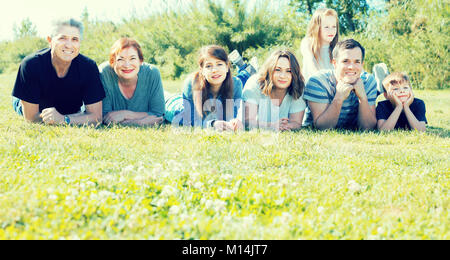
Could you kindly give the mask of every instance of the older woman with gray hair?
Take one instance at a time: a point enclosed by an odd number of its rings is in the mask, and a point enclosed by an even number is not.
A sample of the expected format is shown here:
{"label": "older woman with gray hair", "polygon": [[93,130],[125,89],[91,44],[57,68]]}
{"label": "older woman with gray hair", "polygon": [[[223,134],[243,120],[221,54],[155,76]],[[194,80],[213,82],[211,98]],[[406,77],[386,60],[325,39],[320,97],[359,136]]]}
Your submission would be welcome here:
{"label": "older woman with gray hair", "polygon": [[[100,79],[98,67],[94,61],[79,53],[82,39],[83,29],[82,23],[74,19],[58,20],[53,25],[52,34],[46,38],[50,47],[38,51],[24,58],[20,66],[13,91],[13,106],[15,111],[29,122],[49,124],[71,124],[80,125],[102,123],[102,100],[106,96]],[[80,111],[84,104],[86,111]]]}

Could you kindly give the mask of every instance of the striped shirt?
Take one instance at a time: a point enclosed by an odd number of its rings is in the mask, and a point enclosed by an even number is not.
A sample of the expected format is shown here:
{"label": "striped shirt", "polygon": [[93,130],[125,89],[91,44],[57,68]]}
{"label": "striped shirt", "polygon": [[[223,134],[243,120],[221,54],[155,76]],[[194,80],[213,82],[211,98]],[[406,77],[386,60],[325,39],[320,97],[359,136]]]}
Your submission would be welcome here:
{"label": "striped shirt", "polygon": [[[327,104],[331,104],[335,96],[336,92],[337,81],[333,70],[323,70],[309,79],[306,85],[304,95],[304,99],[310,102],[322,103]],[[348,128],[353,129],[358,127],[358,118],[359,100],[353,90],[347,99],[343,103],[336,128]],[[360,76],[364,84],[369,106],[375,106],[377,95],[377,86],[374,76],[366,72],[363,72]],[[308,106],[303,124],[305,126],[313,125],[313,118],[309,106]]]}

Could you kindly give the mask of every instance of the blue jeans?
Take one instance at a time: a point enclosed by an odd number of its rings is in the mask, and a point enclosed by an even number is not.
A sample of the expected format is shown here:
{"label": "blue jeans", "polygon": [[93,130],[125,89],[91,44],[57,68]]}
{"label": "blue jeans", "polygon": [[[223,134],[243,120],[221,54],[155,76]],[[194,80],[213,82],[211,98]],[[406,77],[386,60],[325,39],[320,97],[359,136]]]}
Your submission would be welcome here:
{"label": "blue jeans", "polygon": [[21,100],[15,97],[12,97],[12,105],[15,112],[21,116],[23,116],[23,111],[21,102],[20,102]]}
{"label": "blue jeans", "polygon": [[[169,122],[172,123],[172,122],[176,116],[182,113],[183,113],[184,109],[183,100],[183,96],[180,94],[171,94],[167,92],[165,92],[165,110],[164,119]],[[184,121],[182,121],[178,123],[182,126],[183,122]]]}
{"label": "blue jeans", "polygon": [[244,68],[239,68],[237,77],[241,80],[243,86],[245,86],[245,85],[247,81],[250,77],[251,76],[250,73],[246,70],[244,69],[247,67],[242,67]]}

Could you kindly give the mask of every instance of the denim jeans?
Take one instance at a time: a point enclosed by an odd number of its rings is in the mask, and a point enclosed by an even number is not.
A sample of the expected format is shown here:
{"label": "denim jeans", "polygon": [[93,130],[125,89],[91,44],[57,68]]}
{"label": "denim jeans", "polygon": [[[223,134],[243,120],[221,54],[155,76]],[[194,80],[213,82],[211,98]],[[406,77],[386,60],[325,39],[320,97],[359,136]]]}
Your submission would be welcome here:
{"label": "denim jeans", "polygon": [[237,76],[241,81],[243,86],[245,86],[245,84],[250,77],[251,77],[250,73],[246,70],[244,69],[247,67],[243,67],[238,70],[238,74]]}

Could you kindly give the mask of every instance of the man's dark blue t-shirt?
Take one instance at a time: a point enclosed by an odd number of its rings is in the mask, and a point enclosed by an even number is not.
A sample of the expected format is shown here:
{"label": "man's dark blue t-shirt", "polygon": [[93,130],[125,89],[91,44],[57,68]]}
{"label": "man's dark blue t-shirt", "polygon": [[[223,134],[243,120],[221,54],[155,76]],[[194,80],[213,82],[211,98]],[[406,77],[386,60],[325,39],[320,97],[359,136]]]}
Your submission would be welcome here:
{"label": "man's dark blue t-shirt", "polygon": [[[395,108],[389,100],[384,100],[386,101],[379,102],[376,108],[376,112],[377,120],[387,120],[393,112]],[[422,121],[426,123],[428,122],[425,116],[426,113],[425,104],[422,100],[415,98],[410,106],[410,109],[418,121]],[[405,114],[403,110],[396,124],[394,129],[411,129]]]}
{"label": "man's dark blue t-shirt", "polygon": [[39,104],[39,111],[51,107],[55,107],[58,112],[63,115],[74,114],[80,112],[80,108],[83,104],[88,105],[102,101],[105,97],[105,93],[100,79],[98,67],[94,61],[80,54],[76,58],[72,60],[69,70],[64,78],[59,78],[51,62],[51,50],[47,48],[26,57],[22,62],[19,69],[12,95],[21,100],[34,104]]}

